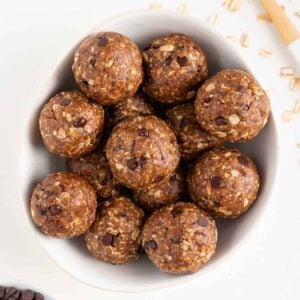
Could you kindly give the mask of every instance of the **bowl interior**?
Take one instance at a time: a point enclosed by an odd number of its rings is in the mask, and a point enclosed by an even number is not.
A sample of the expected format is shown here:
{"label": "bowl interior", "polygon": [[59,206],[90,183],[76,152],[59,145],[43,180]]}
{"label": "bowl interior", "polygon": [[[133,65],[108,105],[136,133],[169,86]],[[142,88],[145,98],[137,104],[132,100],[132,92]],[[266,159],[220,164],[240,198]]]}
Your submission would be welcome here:
{"label": "bowl interior", "polygon": [[[237,146],[254,160],[258,167],[262,182],[259,197],[248,213],[236,220],[218,222],[219,232],[218,250],[213,259],[197,273],[189,276],[173,276],[161,273],[151,264],[145,256],[135,263],[122,266],[109,265],[96,260],[87,251],[81,237],[68,240],[59,240],[45,237],[30,221],[35,233],[42,243],[51,257],[68,273],[82,282],[104,289],[119,291],[135,291],[155,289],[172,285],[194,278],[201,277],[202,282],[208,272],[218,272],[216,267],[224,266],[227,256],[232,255],[242,241],[247,238],[247,234],[250,230],[254,230],[257,218],[262,217],[264,208],[268,201],[271,201],[270,196],[276,175],[278,150],[276,128],[272,117],[267,126],[256,138],[249,142]],[[207,56],[210,73],[214,74],[218,70],[226,68],[237,68],[252,72],[245,63],[226,41],[215,33],[206,25],[190,17],[167,11],[156,12],[150,11],[138,11],[125,14],[112,18],[95,28],[90,32],[105,31],[114,31],[122,33],[130,37],[143,49],[152,39],[170,33],[181,32],[189,35],[199,42],[202,46]],[[64,169],[64,160],[54,157],[43,147],[38,130],[38,115],[42,105],[58,91],[77,88],[74,81],[71,68],[75,46],[65,57],[40,91],[40,96],[33,100],[32,109],[28,114],[24,142],[21,157],[21,183],[24,205],[27,210],[28,220],[31,220],[28,205],[31,192],[34,185],[50,172]]]}

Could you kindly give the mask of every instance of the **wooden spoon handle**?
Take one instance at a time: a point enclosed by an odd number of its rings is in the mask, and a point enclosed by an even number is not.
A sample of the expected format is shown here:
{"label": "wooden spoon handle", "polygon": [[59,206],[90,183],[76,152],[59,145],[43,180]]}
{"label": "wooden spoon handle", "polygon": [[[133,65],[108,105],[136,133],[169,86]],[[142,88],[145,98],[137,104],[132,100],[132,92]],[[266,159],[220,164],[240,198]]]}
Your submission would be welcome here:
{"label": "wooden spoon handle", "polygon": [[279,6],[275,0],[260,0],[261,3],[269,14],[271,18],[281,37],[286,45],[289,45],[299,39],[300,39],[300,34],[296,27],[294,26],[286,15],[282,8],[282,7]]}

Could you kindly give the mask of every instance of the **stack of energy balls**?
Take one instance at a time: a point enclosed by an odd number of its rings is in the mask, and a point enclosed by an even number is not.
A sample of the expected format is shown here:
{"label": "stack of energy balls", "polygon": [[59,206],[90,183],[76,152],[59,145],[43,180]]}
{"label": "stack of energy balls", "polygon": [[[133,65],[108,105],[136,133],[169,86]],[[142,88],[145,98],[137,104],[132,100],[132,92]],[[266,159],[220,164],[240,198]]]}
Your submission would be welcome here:
{"label": "stack of energy balls", "polygon": [[47,149],[54,154],[67,159],[67,171],[50,174],[35,187],[31,199],[31,213],[34,221],[46,235],[58,238],[68,238],[83,235],[88,250],[97,259],[114,264],[122,264],[137,260],[144,249],[150,260],[162,271],[177,274],[194,273],[216,253],[217,231],[214,218],[236,218],[246,211],[257,197],[259,186],[259,175],[253,161],[238,150],[220,146],[225,142],[245,142],[255,137],[267,123],[270,112],[269,98],[253,76],[241,70],[230,69],[221,71],[209,78],[206,57],[198,42],[183,34],[173,34],[155,39],[143,52],[126,36],[113,32],[100,32],[89,37],[81,43],[74,55],[73,72],[80,91],[63,91],[51,98],[42,109],[39,120],[40,133]]}

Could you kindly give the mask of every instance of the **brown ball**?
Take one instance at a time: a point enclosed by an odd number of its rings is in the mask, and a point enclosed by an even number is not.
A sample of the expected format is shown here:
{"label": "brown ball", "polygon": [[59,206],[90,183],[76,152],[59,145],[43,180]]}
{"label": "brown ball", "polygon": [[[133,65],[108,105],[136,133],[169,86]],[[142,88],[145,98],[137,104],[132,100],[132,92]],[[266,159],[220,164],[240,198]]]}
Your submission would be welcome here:
{"label": "brown ball", "polygon": [[70,91],[68,92],[60,92],[48,101],[43,107],[39,117],[39,122],[40,132],[44,143],[49,151],[59,156],[66,157],[76,157],[81,156],[93,150],[96,146],[101,132],[102,132],[104,121],[104,112],[102,107],[97,104],[89,102],[89,99],[82,93],[74,91]]}
{"label": "brown ball", "polygon": [[110,201],[106,201],[101,204],[95,221],[84,237],[88,249],[94,257],[100,260],[114,264],[124,264],[139,258],[141,247],[141,241],[140,236],[144,215],[143,211],[135,205],[126,197],[119,197]]}
{"label": "brown ball", "polygon": [[45,179],[34,188],[31,198],[31,214],[34,221],[44,234],[52,237],[61,238],[69,238],[81,235],[89,228],[95,219],[97,203],[96,195],[92,187],[86,180],[79,176],[71,173],[59,173],[61,172],[48,175]]}
{"label": "brown ball", "polygon": [[188,103],[175,106],[171,108],[166,111],[167,120],[166,120],[173,130],[177,138],[181,155],[182,159],[183,158],[189,159],[194,157],[202,152],[220,144],[220,139],[208,133],[202,129],[196,119],[194,107],[194,103]]}
{"label": "brown ball", "polygon": [[200,209],[195,205],[191,203],[178,202],[164,207],[156,211],[149,217],[144,226],[142,233],[142,244],[149,258],[161,271],[171,273],[180,274],[191,273],[195,272],[209,260],[215,254],[217,239],[217,229],[214,220],[205,212]]}
{"label": "brown ball", "polygon": [[251,139],[256,136],[267,123],[270,113],[270,104],[269,99],[265,92],[253,76],[243,71],[231,69],[221,71],[206,81],[198,91],[195,103],[195,109],[197,120],[202,128],[211,134],[216,136],[223,140],[235,142],[238,141],[246,141]]}
{"label": "brown ball", "polygon": [[135,94],[142,81],[143,76],[142,63],[142,56],[140,51],[136,44],[126,36],[113,32],[100,32],[89,37],[81,43],[75,53],[73,66],[72,67],[76,81],[83,92],[96,101],[103,105],[112,105],[131,97]]}
{"label": "brown ball", "polygon": [[98,197],[103,198],[107,198],[112,196],[115,192],[115,182],[113,178],[112,174],[109,168],[107,160],[105,155],[102,151],[98,150],[94,152],[82,157],[67,160],[67,168],[68,170],[81,176],[87,180],[93,187],[96,192]]}
{"label": "brown ball", "polygon": [[208,211],[215,216],[226,218],[235,218],[247,211],[256,198],[259,190],[259,175],[254,164],[251,159],[236,149],[231,149],[223,147],[213,149],[205,153],[198,159],[189,173],[188,178],[188,187],[191,198],[202,208]]}
{"label": "brown ball", "polygon": [[143,84],[143,90],[146,94],[160,102],[165,103],[176,103],[185,101],[195,96],[198,85],[207,77],[208,72],[206,59],[202,49],[198,43],[186,35],[177,33],[155,39],[143,53],[145,72],[145,78]]}
{"label": "brown ball", "polygon": [[138,117],[134,119],[127,119],[119,123],[113,130],[108,140],[106,147],[106,154],[110,168],[115,178],[122,184],[130,188],[137,189],[153,186],[168,180],[176,168],[179,162],[179,152],[176,138],[174,134],[164,121],[154,116],[147,116],[145,117]]}
{"label": "brown ball", "polygon": [[182,200],[186,197],[186,181],[183,172],[178,168],[173,174],[168,181],[162,183],[156,186],[137,190],[134,191],[134,198],[137,203],[144,208],[150,210],[159,208],[165,205],[173,203]]}

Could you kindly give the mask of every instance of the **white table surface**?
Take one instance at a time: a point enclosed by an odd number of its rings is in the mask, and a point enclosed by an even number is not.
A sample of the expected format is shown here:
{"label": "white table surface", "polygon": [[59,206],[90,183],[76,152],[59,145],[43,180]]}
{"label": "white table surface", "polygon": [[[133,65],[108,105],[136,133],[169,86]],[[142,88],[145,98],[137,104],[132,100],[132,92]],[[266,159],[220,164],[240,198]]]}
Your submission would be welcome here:
{"label": "white table surface", "polygon": [[[300,114],[296,115],[290,123],[283,123],[282,114],[284,110],[293,108],[296,98],[300,98],[300,93],[292,92],[288,86],[290,80],[279,78],[280,67],[293,64],[283,45],[270,24],[257,22],[256,15],[262,11],[257,0],[242,0],[241,10],[236,13],[230,12],[222,7],[222,0],[186,1],[189,13],[205,21],[212,14],[219,14],[220,22],[214,27],[223,34],[240,36],[244,31],[250,34],[250,48],[242,48],[238,42],[233,42],[242,55],[253,65],[259,80],[268,91],[271,98],[273,111],[279,127],[281,150],[281,164],[278,193],[260,221],[258,234],[252,234],[244,245],[247,250],[230,258],[220,271],[217,277],[211,279],[209,284],[203,285],[200,280],[175,287],[152,292],[133,294],[123,294],[104,291],[82,284],[65,273],[50,259],[40,243],[33,239],[32,231],[21,226],[22,209],[21,200],[10,191],[14,185],[18,189],[18,167],[22,138],[20,132],[20,121],[32,98],[69,48],[86,32],[92,27],[110,16],[133,9],[148,8],[150,2],[146,0],[126,1],[102,1],[98,0],[72,1],[55,0],[49,1],[10,1],[0,2],[0,102],[1,106],[0,135],[0,285],[8,282],[32,287],[48,294],[54,299],[60,300],[77,299],[169,299],[178,299],[192,297],[199,299],[274,299],[300,299],[300,195],[299,191],[300,179],[300,149],[295,146],[300,140]],[[293,15],[294,11],[300,11],[300,0],[286,0],[281,2],[296,25],[300,28],[300,18]],[[272,58],[267,59],[256,54],[260,48],[273,48]],[[165,8],[175,10],[182,1],[158,1]]]}

